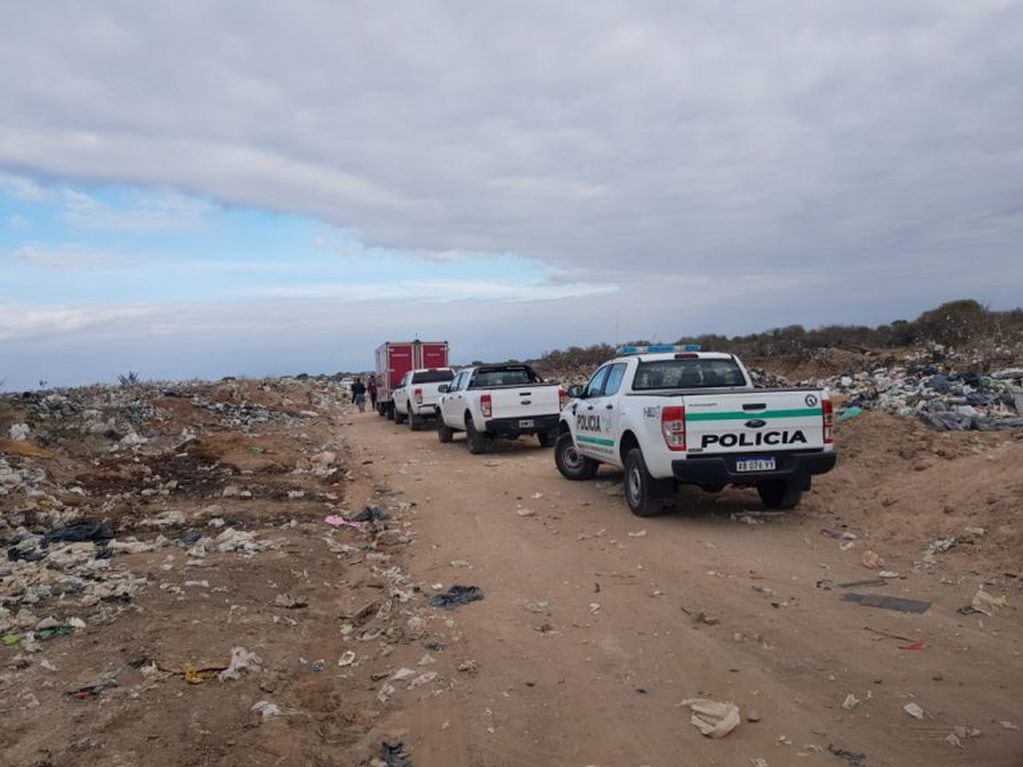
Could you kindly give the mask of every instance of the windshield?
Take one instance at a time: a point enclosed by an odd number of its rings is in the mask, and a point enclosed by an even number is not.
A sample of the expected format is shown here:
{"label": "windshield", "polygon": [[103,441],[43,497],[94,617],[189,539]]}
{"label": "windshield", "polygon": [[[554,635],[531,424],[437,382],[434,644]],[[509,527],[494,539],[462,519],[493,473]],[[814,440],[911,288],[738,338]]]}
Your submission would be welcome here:
{"label": "windshield", "polygon": [[453,380],[454,376],[453,370],[445,369],[429,370],[417,372],[413,374],[412,383],[430,383],[445,382]]}
{"label": "windshield", "polygon": [[717,359],[697,358],[695,359],[674,359],[645,362],[641,362],[638,366],[633,385],[633,390],[708,388],[745,386],[746,382],[738,364],[733,359]]}

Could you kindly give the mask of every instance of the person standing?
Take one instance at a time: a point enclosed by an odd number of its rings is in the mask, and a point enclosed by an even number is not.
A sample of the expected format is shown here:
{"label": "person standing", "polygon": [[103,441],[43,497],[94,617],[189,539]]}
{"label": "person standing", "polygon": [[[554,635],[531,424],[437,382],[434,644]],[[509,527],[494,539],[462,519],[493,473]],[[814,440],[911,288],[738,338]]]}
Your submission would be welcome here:
{"label": "person standing", "polygon": [[372,409],[377,410],[378,390],[378,386],[375,374],[371,374],[368,380],[367,387]]}
{"label": "person standing", "polygon": [[361,378],[357,377],[351,387],[353,399],[360,412],[365,412],[365,401],[366,387]]}

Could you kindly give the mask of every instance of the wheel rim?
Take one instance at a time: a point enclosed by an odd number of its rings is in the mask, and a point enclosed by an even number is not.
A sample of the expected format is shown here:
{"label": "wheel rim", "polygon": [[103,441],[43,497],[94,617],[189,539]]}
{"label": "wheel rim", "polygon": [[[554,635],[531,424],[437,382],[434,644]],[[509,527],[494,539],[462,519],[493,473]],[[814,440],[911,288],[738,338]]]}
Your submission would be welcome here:
{"label": "wheel rim", "polygon": [[572,470],[577,470],[581,468],[582,464],[582,458],[574,446],[570,446],[562,450],[562,457],[563,461],[568,468]]}
{"label": "wheel rim", "polygon": [[633,504],[638,504],[642,495],[642,479],[638,467],[632,466],[628,474],[627,481],[627,491]]}

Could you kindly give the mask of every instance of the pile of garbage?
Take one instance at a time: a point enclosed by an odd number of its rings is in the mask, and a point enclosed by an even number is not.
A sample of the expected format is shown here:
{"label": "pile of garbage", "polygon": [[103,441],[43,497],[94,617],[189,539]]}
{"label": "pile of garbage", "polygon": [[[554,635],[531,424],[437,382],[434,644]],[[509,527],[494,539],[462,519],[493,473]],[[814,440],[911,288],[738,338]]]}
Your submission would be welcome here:
{"label": "pile of garbage", "polygon": [[845,413],[874,410],[916,417],[933,429],[961,431],[972,430],[988,431],[1023,428],[1023,368],[1013,368],[982,374],[944,369],[932,364],[912,364],[904,367],[882,367],[805,383],[827,387],[834,394],[843,394]]}

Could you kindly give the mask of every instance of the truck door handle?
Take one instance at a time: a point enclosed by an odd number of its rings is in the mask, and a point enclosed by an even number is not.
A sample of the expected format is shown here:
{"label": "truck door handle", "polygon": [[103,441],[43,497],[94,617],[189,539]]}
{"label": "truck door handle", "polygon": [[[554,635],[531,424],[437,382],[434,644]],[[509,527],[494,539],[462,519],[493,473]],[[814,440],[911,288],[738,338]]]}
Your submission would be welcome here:
{"label": "truck door handle", "polygon": [[605,409],[610,410],[611,410],[615,407],[614,406],[613,404],[609,404],[605,406]]}
{"label": "truck door handle", "polygon": [[743,404],[742,408],[745,411],[763,410],[766,409],[766,403],[749,403],[747,404]]}
{"label": "truck door handle", "polygon": [[592,405],[590,406],[588,406],[587,409],[588,411],[592,411],[594,409]]}

